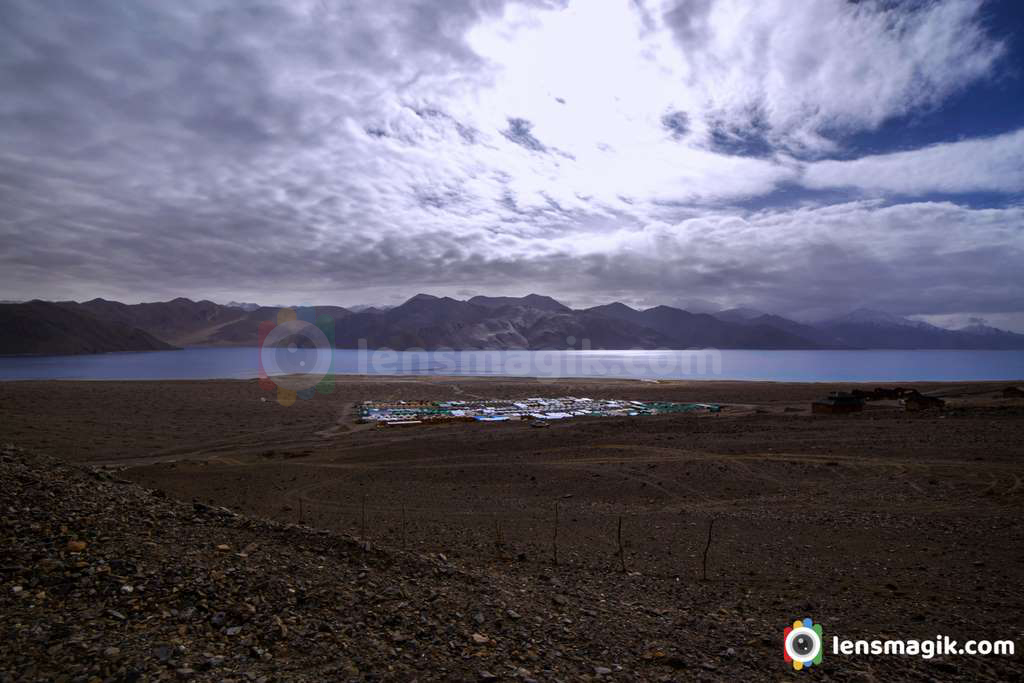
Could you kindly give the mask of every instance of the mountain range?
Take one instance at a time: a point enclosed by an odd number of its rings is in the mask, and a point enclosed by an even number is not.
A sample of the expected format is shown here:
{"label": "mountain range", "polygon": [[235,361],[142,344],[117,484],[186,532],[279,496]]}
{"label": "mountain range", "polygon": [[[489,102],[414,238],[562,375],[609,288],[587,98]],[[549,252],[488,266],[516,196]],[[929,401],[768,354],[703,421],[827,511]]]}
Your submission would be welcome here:
{"label": "mountain range", "polygon": [[[665,305],[639,310],[618,302],[584,309],[573,309],[548,296],[500,297],[476,296],[468,300],[418,294],[400,305],[388,308],[315,306],[318,316],[329,315],[335,322],[335,340],[337,348],[448,349],[650,349],[663,348],[784,349],[1024,349],[1024,336],[978,324],[953,331],[879,311],[859,309],[841,317],[810,324],[747,308],[728,309],[715,314],[691,312]],[[36,301],[0,305],[0,354],[58,354],[158,350],[191,346],[257,346],[260,321],[275,321],[280,307],[233,303],[228,305],[179,298],[165,302],[129,304],[101,299],[55,302]]]}
{"label": "mountain range", "polygon": [[0,355],[29,355],[42,354],[53,355],[98,353],[120,351],[145,351],[174,349],[175,347],[134,326],[98,318],[86,312],[70,309],[49,302],[34,301],[26,303],[0,304]]}

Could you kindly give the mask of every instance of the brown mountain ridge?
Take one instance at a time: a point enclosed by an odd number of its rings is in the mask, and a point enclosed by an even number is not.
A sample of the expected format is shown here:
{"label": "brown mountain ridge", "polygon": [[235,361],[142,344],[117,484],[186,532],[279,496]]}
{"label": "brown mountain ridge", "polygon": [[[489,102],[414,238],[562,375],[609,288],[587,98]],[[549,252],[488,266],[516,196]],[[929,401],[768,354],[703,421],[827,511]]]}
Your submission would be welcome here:
{"label": "brown mountain ridge", "polygon": [[[639,310],[618,302],[586,309],[572,309],[549,297],[535,294],[519,297],[474,297],[466,301],[420,293],[398,306],[385,309],[371,307],[354,310],[336,306],[315,306],[316,314],[333,318],[336,348],[447,349],[471,350],[546,349],[849,349],[856,348],[929,349],[1024,349],[1024,335],[994,330],[948,330],[891,315],[861,309],[843,317],[811,325],[748,309],[734,309],[717,314],[695,313],[665,305]],[[5,329],[0,338],[0,354],[65,354],[157,350],[179,347],[246,347],[258,345],[260,322],[276,320],[280,307],[242,307],[178,298],[164,302],[128,304],[96,298],[86,302],[33,302],[2,305],[0,317]]]}

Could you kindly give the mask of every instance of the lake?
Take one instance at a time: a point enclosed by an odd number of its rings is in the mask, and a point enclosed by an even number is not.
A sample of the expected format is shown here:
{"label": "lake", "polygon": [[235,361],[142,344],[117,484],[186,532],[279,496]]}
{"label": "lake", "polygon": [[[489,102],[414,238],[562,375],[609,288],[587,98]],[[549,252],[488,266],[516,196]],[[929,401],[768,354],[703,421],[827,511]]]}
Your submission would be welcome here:
{"label": "lake", "polygon": [[388,351],[336,350],[328,357],[312,349],[278,349],[262,352],[256,348],[190,348],[186,350],[68,356],[0,357],[0,380],[56,379],[117,380],[245,379],[258,377],[261,360],[269,375],[301,373],[508,376],[553,378],[570,377],[618,377],[643,379],[744,380],[818,382],[854,381],[883,382],[998,380],[1024,379],[1024,351],[877,350],[843,351],[764,351],[758,350],[630,351]]}

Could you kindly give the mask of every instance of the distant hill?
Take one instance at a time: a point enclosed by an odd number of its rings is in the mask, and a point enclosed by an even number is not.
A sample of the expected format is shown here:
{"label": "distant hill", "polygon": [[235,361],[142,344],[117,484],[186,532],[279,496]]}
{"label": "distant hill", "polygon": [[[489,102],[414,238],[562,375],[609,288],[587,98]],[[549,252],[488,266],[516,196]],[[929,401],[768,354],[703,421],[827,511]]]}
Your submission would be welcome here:
{"label": "distant hill", "polygon": [[746,307],[738,307],[717,312],[713,314],[718,319],[729,322],[747,322],[760,317],[767,315],[764,311]]}
{"label": "distant hill", "polygon": [[225,306],[206,300],[195,302],[183,297],[165,302],[142,303],[129,305],[97,298],[83,303],[69,302],[59,302],[65,308],[86,312],[100,319],[140,328],[168,343],[178,346],[203,344],[221,327],[235,321],[245,319],[250,313],[240,308]]}
{"label": "distant hill", "polygon": [[628,321],[657,331],[669,340],[672,348],[712,347],[719,348],[778,349],[819,349],[822,345],[807,338],[778,327],[746,321],[742,322],[729,322],[708,314],[696,314],[667,306],[659,306],[639,311],[617,302],[609,305],[595,307],[587,310],[593,313]]}
{"label": "distant hill", "polygon": [[250,312],[262,307],[258,304],[253,303],[239,302],[232,301],[225,305],[231,308],[239,308]]}
{"label": "distant hill", "polygon": [[[92,315],[99,319],[139,328],[159,339],[176,346],[257,346],[259,338],[259,324],[265,320],[276,321],[280,307],[262,307],[222,305],[206,300],[196,302],[186,298],[178,298],[170,301],[134,304],[130,305],[97,298],[86,302],[59,302],[60,306]],[[338,320],[351,314],[343,307],[324,306],[316,308],[318,313],[330,315]]]}
{"label": "distant hill", "polygon": [[123,351],[141,351],[168,350],[176,348],[137,328],[117,322],[102,320],[85,312],[72,310],[58,304],[40,301],[0,305],[0,355],[45,355],[90,354]]}
{"label": "distant hill", "polygon": [[353,314],[338,328],[337,345],[341,348],[357,348],[362,339],[369,348],[480,349],[651,348],[665,347],[671,341],[655,331],[585,311],[575,311],[550,298],[533,295],[526,297],[478,297],[465,301],[419,294],[397,307],[381,312],[365,312]]}
{"label": "distant hill", "polygon": [[396,349],[419,348],[431,349],[442,348],[517,348],[517,339],[506,339],[496,344],[491,339],[503,331],[503,326],[487,325],[489,309],[446,297],[437,297],[425,294],[418,294],[400,305],[386,310],[372,309],[352,314],[336,327],[336,343],[339,348],[358,348],[363,341],[369,348],[389,348]]}
{"label": "distant hill", "polygon": [[[807,324],[752,309],[734,309],[713,315],[664,306],[639,310],[618,302],[576,311],[549,297],[533,294],[522,297],[473,297],[467,301],[419,293],[402,304],[391,308],[315,306],[317,314],[334,318],[337,348],[446,349],[675,349],[698,348],[739,349],[1024,349],[1024,336],[979,325],[951,331],[883,312],[861,309],[821,323]],[[261,321],[276,321],[280,308],[226,305],[180,298],[169,301],[129,305],[101,299],[78,302],[11,304],[4,353],[87,353],[114,350],[145,350],[178,346],[257,346]]]}
{"label": "distant hill", "polygon": [[500,308],[506,306],[518,306],[554,312],[571,312],[570,308],[550,297],[534,294],[530,294],[523,297],[498,297],[476,296],[469,299],[468,303],[491,308]]}
{"label": "distant hill", "polygon": [[837,338],[841,343],[858,348],[923,349],[1024,349],[1024,335],[1017,334],[987,327],[980,329],[976,326],[955,330],[944,329],[924,322],[908,319],[885,312],[868,309],[858,309],[846,315],[817,323],[815,327]]}
{"label": "distant hill", "polygon": [[[259,307],[249,311],[242,317],[215,325],[202,331],[203,338],[190,342],[191,346],[257,346],[259,342],[259,331],[260,323],[264,321],[276,322],[281,307]],[[318,316],[323,315],[330,315],[335,321],[348,317],[350,313],[346,308],[329,306],[314,307]]]}
{"label": "distant hill", "polygon": [[823,348],[851,348],[830,332],[810,325],[797,322],[777,315],[765,313],[751,309],[732,309],[714,314],[716,318],[741,324],[774,328],[786,332],[815,344]]}

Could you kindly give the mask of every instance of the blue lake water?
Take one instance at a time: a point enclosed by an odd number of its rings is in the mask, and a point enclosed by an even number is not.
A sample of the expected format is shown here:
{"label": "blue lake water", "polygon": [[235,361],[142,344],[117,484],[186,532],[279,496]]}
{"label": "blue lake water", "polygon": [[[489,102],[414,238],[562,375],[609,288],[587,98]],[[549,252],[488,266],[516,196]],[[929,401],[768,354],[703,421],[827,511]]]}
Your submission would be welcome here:
{"label": "blue lake water", "polygon": [[325,370],[338,374],[458,375],[542,377],[620,377],[640,379],[748,380],[829,382],[844,381],[895,382],[899,381],[1024,380],[1024,351],[950,351],[944,350],[802,351],[707,350],[689,351],[453,351],[411,352],[335,350],[329,362],[314,349],[279,349],[262,354],[257,348],[193,348],[171,351],[70,356],[0,357],[0,380],[54,379],[107,380],[254,378],[259,376],[261,358],[268,374],[321,373]]}

